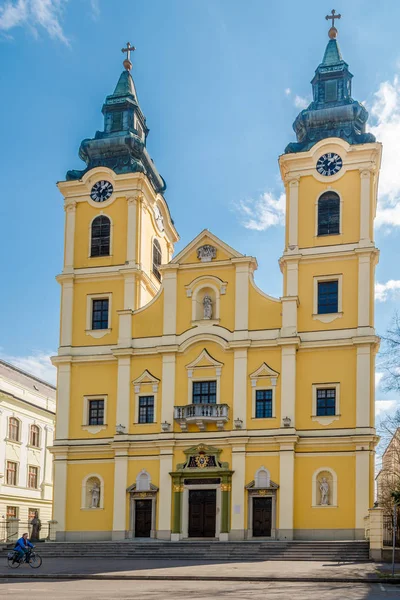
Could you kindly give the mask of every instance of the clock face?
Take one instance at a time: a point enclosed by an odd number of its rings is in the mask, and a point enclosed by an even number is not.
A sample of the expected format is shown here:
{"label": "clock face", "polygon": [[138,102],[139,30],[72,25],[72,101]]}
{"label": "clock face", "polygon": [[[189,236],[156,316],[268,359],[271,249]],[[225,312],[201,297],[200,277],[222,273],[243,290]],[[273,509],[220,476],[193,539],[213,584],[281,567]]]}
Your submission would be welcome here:
{"label": "clock face", "polygon": [[343,162],[341,158],[338,154],[334,153],[326,153],[319,158],[317,162],[316,167],[318,173],[324,176],[331,176],[337,174],[343,166]]}
{"label": "clock face", "polygon": [[160,230],[161,231],[165,230],[164,229],[163,217],[160,210],[158,206],[155,206],[154,210],[155,218],[157,225]]}
{"label": "clock face", "polygon": [[113,192],[113,187],[111,183],[105,180],[101,180],[94,184],[91,191],[90,196],[93,201],[98,202],[103,202],[110,198],[110,197]]}

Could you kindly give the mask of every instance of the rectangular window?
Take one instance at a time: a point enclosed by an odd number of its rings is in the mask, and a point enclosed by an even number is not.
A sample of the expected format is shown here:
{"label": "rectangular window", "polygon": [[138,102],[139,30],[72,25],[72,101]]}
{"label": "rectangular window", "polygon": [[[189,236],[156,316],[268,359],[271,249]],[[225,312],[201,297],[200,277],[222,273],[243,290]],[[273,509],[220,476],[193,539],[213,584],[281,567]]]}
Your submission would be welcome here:
{"label": "rectangular window", "polygon": [[136,124],[136,128],[138,136],[142,139],[143,137],[143,128],[142,128],[140,123],[137,119]]}
{"label": "rectangular window", "polygon": [[154,396],[143,396],[139,398],[139,416],[138,423],[154,423]]}
{"label": "rectangular window", "polygon": [[19,441],[20,428],[19,425],[20,424],[19,420],[13,417],[10,417],[9,420],[8,439],[14,441]]}
{"label": "rectangular window", "polygon": [[214,380],[212,381],[201,381],[193,382],[192,404],[216,404],[216,381]]}
{"label": "rectangular window", "polygon": [[6,484],[16,486],[17,484],[17,469],[18,467],[16,462],[8,461],[7,460],[6,467]]}
{"label": "rectangular window", "polygon": [[37,489],[38,487],[38,467],[32,466],[28,466],[28,488],[32,488]]}
{"label": "rectangular window", "polygon": [[92,299],[92,330],[109,329],[109,298],[105,299]]}
{"label": "rectangular window", "polygon": [[318,281],[318,314],[329,314],[338,312],[338,280],[331,281]]}
{"label": "rectangular window", "polygon": [[104,425],[104,399],[92,399],[94,400],[89,400],[88,405],[89,414],[88,417],[88,425]]}
{"label": "rectangular window", "polygon": [[273,414],[272,413],[272,390],[256,390],[256,397],[255,418],[272,418]]}
{"label": "rectangular window", "polygon": [[325,101],[327,102],[336,101],[337,99],[337,81],[333,80],[335,81],[329,81],[325,82]]}
{"label": "rectangular window", "polygon": [[316,412],[317,416],[330,416],[336,414],[336,388],[327,388],[321,389],[320,387],[317,391],[317,401]]}
{"label": "rectangular window", "polygon": [[6,511],[7,520],[8,519],[17,518],[18,516],[18,508],[15,506],[7,506]]}
{"label": "rectangular window", "polygon": [[39,427],[33,424],[30,428],[30,445],[34,447],[39,447],[39,436],[40,434]]}

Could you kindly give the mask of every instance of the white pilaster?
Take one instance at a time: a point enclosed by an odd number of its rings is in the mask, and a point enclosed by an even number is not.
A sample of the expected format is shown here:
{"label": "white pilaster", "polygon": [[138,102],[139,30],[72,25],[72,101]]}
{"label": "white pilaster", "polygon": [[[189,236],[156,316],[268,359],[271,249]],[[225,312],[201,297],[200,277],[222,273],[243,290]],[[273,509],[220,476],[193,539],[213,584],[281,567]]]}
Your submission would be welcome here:
{"label": "white pilaster", "polygon": [[177,301],[177,273],[175,269],[173,270],[167,270],[163,272],[164,303],[163,326],[163,335],[176,335]]}
{"label": "white pilaster", "polygon": [[279,503],[279,539],[293,539],[294,494],[294,449],[293,444],[281,444],[280,449],[280,460]]}
{"label": "white pilaster", "polygon": [[358,446],[356,448],[356,469],[355,492],[356,496],[355,517],[355,528],[359,530],[361,534],[364,529],[364,518],[368,515],[370,494],[370,453],[367,444],[366,447]]}
{"label": "white pilaster", "polygon": [[371,195],[371,171],[364,169],[360,170],[361,186],[360,209],[360,244],[365,245],[371,243],[370,227],[371,213],[370,205]]}
{"label": "white pilaster", "polygon": [[172,482],[170,473],[173,469],[173,449],[171,448],[165,447],[160,450],[160,460],[159,497],[158,505],[159,509],[158,521],[157,538],[167,540],[171,539],[171,521],[172,499]]}
{"label": "white pilaster", "polygon": [[236,540],[244,539],[245,526],[244,519],[245,483],[245,458],[246,454],[245,450],[245,446],[232,446],[232,469],[234,472],[232,477],[231,504],[231,530],[229,535],[229,539]]}
{"label": "white pilaster", "polygon": [[130,383],[131,361],[131,356],[118,356],[117,400],[116,417],[116,426],[121,425],[125,428],[125,432],[128,434],[130,422]]}
{"label": "white pilaster", "polygon": [[298,207],[299,185],[299,178],[295,178],[297,179],[292,179],[289,183],[289,207],[288,240],[288,245],[290,250],[295,250],[298,246]]}
{"label": "white pilaster", "polygon": [[60,344],[63,347],[72,345],[72,335],[73,313],[73,299],[74,287],[73,276],[61,279],[62,291],[61,314],[61,321]]}
{"label": "white pilaster", "polygon": [[[132,266],[136,264],[136,256],[137,234],[137,199],[132,197],[127,200],[128,207],[127,226],[127,253],[126,260],[128,264]],[[126,304],[125,303],[125,308],[134,308]]]}
{"label": "white pilaster", "polygon": [[53,516],[53,520],[57,521],[56,529],[59,534],[57,532],[57,541],[65,541],[66,521],[67,486],[67,455],[56,455],[54,462],[54,495]]}
{"label": "white pilaster", "polygon": [[356,401],[356,427],[371,427],[370,418],[371,390],[370,380],[371,382],[371,349],[369,344],[357,346],[357,378]]}
{"label": "white pilaster", "polygon": [[234,386],[233,409],[232,419],[241,419],[243,422],[245,428],[246,426],[246,417],[247,395],[247,349],[234,349]]}
{"label": "white pilaster", "polygon": [[76,202],[69,202],[65,206],[66,215],[65,230],[65,251],[64,268],[64,272],[73,270],[74,264],[74,250],[75,228],[76,206]]}
{"label": "white pilaster", "polygon": [[58,373],[57,376],[57,403],[56,426],[56,440],[67,440],[69,436],[69,425],[70,403],[71,373],[71,362],[66,362],[57,364]]}
{"label": "white pilaster", "polygon": [[235,332],[243,332],[243,335],[247,337],[248,326],[249,298],[249,263],[237,262],[236,267],[235,302]]}
{"label": "white pilaster", "polygon": [[126,525],[127,478],[128,466],[127,448],[121,448],[116,451],[116,454],[114,460],[114,492],[113,515],[113,524],[112,539],[115,540],[125,539]]}
{"label": "white pilaster", "polygon": [[162,393],[161,416],[161,423],[168,422],[172,427],[174,416],[175,392],[175,376],[176,358],[175,354],[164,354],[162,360]]}
{"label": "white pilaster", "polygon": [[281,418],[289,417],[291,420],[291,426],[295,427],[295,412],[296,390],[296,346],[282,346],[282,358],[281,381]]}
{"label": "white pilaster", "polygon": [[118,346],[126,348],[127,347],[131,347],[132,343],[132,309],[126,309],[117,311],[119,322]]}
{"label": "white pilaster", "polygon": [[136,309],[136,274],[124,274],[124,308],[134,310]]}
{"label": "white pilaster", "polygon": [[298,301],[297,297],[287,296],[281,298],[282,304],[282,320],[281,337],[288,337],[297,335],[297,313]]}
{"label": "white pilaster", "polygon": [[52,461],[52,457],[48,449],[50,447],[53,445],[54,429],[47,425],[44,428],[45,433],[44,438],[44,447],[43,452],[44,456],[43,461],[43,469],[42,492],[42,498],[52,500],[53,491],[52,472],[53,468]]}
{"label": "white pilaster", "polygon": [[370,293],[371,271],[370,254],[360,254],[358,258],[358,327],[370,327]]}
{"label": "white pilaster", "polygon": [[299,264],[298,260],[288,260],[286,263],[286,296],[289,297],[298,297],[298,272]]}

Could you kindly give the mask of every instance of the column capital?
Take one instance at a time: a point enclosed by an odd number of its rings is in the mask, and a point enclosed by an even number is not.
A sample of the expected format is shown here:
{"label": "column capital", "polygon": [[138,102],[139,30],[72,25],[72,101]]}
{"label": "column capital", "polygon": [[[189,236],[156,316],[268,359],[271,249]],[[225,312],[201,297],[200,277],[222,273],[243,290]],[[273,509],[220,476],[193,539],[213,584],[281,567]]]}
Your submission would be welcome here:
{"label": "column capital", "polygon": [[65,202],[64,206],[64,210],[68,213],[75,213],[77,204],[77,203],[78,202],[69,200]]}

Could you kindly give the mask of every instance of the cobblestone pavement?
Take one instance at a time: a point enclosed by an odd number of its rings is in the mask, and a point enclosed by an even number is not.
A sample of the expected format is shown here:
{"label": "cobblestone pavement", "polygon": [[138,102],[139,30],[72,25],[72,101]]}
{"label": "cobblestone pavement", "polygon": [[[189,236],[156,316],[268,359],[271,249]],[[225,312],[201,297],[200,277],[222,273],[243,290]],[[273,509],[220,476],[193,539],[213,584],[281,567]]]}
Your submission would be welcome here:
{"label": "cobblestone pavement", "polygon": [[0,600],[13,597],[26,598],[33,600],[53,599],[62,600],[175,600],[291,600],[307,600],[314,598],[325,600],[398,600],[400,596],[400,586],[383,585],[378,583],[370,584],[310,583],[259,583],[209,582],[117,581],[51,581],[45,582],[16,580],[10,583],[4,580],[0,584]]}

